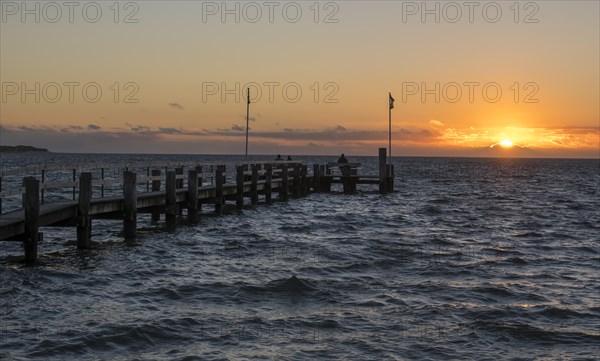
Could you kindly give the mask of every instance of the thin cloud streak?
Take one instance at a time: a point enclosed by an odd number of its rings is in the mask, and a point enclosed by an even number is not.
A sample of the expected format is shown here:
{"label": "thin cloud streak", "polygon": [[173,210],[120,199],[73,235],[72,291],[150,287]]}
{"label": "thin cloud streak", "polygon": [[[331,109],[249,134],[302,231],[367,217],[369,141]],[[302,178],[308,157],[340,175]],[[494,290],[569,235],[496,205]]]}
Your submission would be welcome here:
{"label": "thin cloud streak", "polygon": [[[58,127],[38,126],[0,127],[2,144],[12,145],[27,144],[48,148],[52,151],[71,152],[101,152],[109,151],[143,152],[212,153],[221,148],[221,153],[235,153],[245,136],[245,127],[235,124],[229,128],[212,131],[206,129],[192,130],[170,127],[153,128],[148,125],[127,123],[125,128],[104,128],[91,124],[86,127],[71,125]],[[278,149],[282,152],[294,149],[301,153],[324,154],[352,151],[356,154],[371,154],[376,147],[386,145],[388,133],[384,131],[373,131],[353,130],[339,125],[332,128],[320,130],[283,128],[279,131],[251,131],[251,145],[260,149]],[[484,149],[497,142],[487,131],[470,129],[464,131],[451,128],[443,129],[425,129],[404,127],[393,132],[393,139],[400,152],[396,154],[431,155],[439,154],[463,156],[483,154],[497,157],[496,153],[489,153]],[[517,143],[520,148],[529,150],[524,156],[531,156],[534,149],[540,151],[534,156],[557,156],[555,150],[568,151],[564,156],[583,157],[598,157],[597,141],[600,134],[599,129],[586,127],[565,129],[551,129],[535,128],[546,139],[543,147]],[[513,155],[520,156],[515,148]],[[160,149],[155,145],[160,140]],[[576,144],[581,148],[572,148]]]}

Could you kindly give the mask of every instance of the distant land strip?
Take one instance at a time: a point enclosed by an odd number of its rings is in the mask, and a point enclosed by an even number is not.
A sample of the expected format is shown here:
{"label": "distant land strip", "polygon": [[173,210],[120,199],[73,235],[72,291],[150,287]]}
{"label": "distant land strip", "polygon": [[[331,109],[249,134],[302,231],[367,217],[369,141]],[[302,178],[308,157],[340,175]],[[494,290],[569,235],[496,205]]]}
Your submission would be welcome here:
{"label": "distant land strip", "polygon": [[0,146],[0,153],[15,153],[34,152],[49,152],[48,149],[42,148],[38,148],[31,146],[20,145],[16,146]]}

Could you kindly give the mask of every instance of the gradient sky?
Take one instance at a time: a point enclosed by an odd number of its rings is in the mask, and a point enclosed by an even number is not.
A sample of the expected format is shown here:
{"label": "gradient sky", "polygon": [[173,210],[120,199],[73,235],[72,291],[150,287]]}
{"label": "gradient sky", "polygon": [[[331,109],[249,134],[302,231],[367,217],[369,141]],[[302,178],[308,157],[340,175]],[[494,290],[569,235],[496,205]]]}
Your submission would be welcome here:
{"label": "gradient sky", "polygon": [[[428,9],[440,8],[439,23],[433,13],[421,18],[421,2],[381,1],[351,1],[321,2],[315,23],[315,1],[275,2],[272,23],[266,2],[227,2],[229,8],[240,7],[238,24],[230,13],[223,23],[221,2],[179,1],[121,2],[116,24],[113,2],[96,2],[86,8],[90,19],[95,17],[95,4],[103,11],[97,22],[86,21],[81,12],[88,2],[77,2],[71,23],[68,8],[59,4],[63,15],[55,24],[56,9],[39,1],[39,24],[32,13],[22,19],[21,2],[1,1],[0,74],[2,89],[0,142],[4,145],[28,144],[60,152],[212,153],[243,154],[246,119],[245,83],[259,83],[262,96],[251,104],[250,152],[254,154],[350,154],[375,155],[378,147],[387,146],[388,92],[396,99],[393,120],[394,155],[568,157],[600,157],[600,27],[600,6],[598,1],[554,1],[518,2],[518,17],[513,1],[477,2],[470,22],[468,8],[458,1],[463,16],[453,24],[457,9],[444,2],[427,1]],[[86,101],[82,94],[83,85],[94,82],[103,92],[96,104]],[[433,90],[439,82],[439,103],[435,94],[422,94],[423,86]],[[40,102],[22,88],[34,89],[38,82]],[[71,103],[66,82],[77,82]],[[516,145],[509,149],[498,144],[507,138]],[[250,22],[256,15],[256,3],[263,13],[256,23]],[[222,92],[224,88],[235,89],[238,83],[238,96]],[[122,101],[134,90],[133,104]],[[473,85],[473,99],[469,99],[468,83]],[[57,97],[54,83],[59,84],[62,95]],[[291,23],[299,7],[303,14]],[[113,84],[119,83],[120,93],[115,95]],[[273,84],[273,99],[269,99],[269,84]],[[135,23],[123,22],[131,13]],[[503,92],[493,103],[497,87]],[[293,103],[298,88],[303,94]],[[498,7],[502,12],[493,23]],[[482,92],[488,84],[487,100]],[[463,94],[458,98],[456,83]]]}

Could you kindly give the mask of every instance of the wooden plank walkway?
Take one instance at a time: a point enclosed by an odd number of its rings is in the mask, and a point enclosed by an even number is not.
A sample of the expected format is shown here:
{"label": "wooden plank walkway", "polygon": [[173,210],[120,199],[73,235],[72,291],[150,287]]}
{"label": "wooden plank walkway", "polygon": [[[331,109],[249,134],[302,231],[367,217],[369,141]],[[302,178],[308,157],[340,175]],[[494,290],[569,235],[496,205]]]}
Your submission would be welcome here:
{"label": "wooden plank walkway", "polygon": [[[312,192],[330,192],[332,184],[343,184],[344,193],[355,193],[357,184],[378,184],[380,193],[393,192],[393,167],[386,162],[385,148],[381,148],[379,155],[380,176],[361,176],[357,174],[358,164],[340,164],[314,165],[312,175],[308,174],[307,166],[298,162],[280,162],[236,165],[235,173],[227,173],[225,165],[216,165],[213,174],[202,173],[202,166],[197,166],[184,175],[182,167],[161,175],[161,169],[153,169],[149,177],[151,167],[147,167],[147,174],[140,177],[134,172],[125,170],[122,179],[122,195],[105,197],[103,187],[100,199],[91,197],[94,184],[91,172],[80,172],[78,182],[65,182],[67,187],[78,185],[78,199],[42,204],[40,196],[45,188],[44,183],[33,177],[24,177],[22,190],[7,192],[3,195],[22,194],[22,209],[0,214],[0,240],[23,242],[26,261],[33,262],[37,259],[37,245],[43,236],[39,231],[39,227],[77,227],[77,247],[83,249],[90,247],[92,219],[115,219],[123,221],[123,237],[129,240],[136,237],[138,213],[151,213],[153,221],[159,221],[164,214],[167,229],[175,229],[177,216],[183,215],[183,209],[187,209],[187,218],[194,222],[199,220],[203,204],[213,204],[215,213],[221,215],[227,201],[234,201],[237,208],[241,210],[244,206],[245,199],[249,198],[252,205],[258,204],[260,195],[268,205],[273,201],[273,193],[277,193],[277,199],[281,201],[304,196]],[[203,185],[203,177],[210,177],[215,181],[210,185]],[[107,183],[105,179],[96,180],[96,187]],[[137,191],[146,182],[146,193]],[[337,167],[340,171],[339,176],[332,170]]]}

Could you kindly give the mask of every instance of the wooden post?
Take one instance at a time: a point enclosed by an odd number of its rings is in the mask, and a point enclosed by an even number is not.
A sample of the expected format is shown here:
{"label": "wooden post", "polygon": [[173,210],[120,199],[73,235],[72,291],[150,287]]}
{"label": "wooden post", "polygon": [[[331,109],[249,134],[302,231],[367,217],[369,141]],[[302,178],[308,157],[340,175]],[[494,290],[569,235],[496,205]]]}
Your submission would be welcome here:
{"label": "wooden post", "polygon": [[44,204],[45,194],[44,184],[45,182],[45,169],[42,169],[41,172],[41,199],[40,203],[43,204]]}
{"label": "wooden post", "polygon": [[135,239],[137,228],[137,175],[133,172],[125,171],[123,175],[123,184],[124,206],[123,230],[125,239]]}
{"label": "wooden post", "polygon": [[300,168],[299,164],[294,164],[293,167],[293,176],[292,189],[293,197],[295,197],[296,198],[300,196]]}
{"label": "wooden post", "polygon": [[[177,175],[178,179],[176,181],[176,189],[181,189],[184,187],[184,183],[183,178],[179,179],[179,175],[180,176],[183,176],[184,172],[184,168],[183,167],[179,167],[175,169],[176,177]],[[183,207],[179,207],[178,210],[180,217],[183,213]]]}
{"label": "wooden post", "polygon": [[184,185],[183,179],[178,178],[184,174],[184,170],[183,167],[178,167],[175,169],[175,173],[177,177],[176,184],[176,188],[179,189],[183,188],[183,183]]}
{"label": "wooden post", "polygon": [[176,226],[176,219],[178,211],[178,207],[176,201],[176,176],[175,172],[171,171],[167,171],[166,176],[166,191],[165,212],[165,216],[166,226],[169,231],[173,231]]}
{"label": "wooden post", "polygon": [[319,188],[320,186],[320,191],[325,192],[331,192],[331,185],[332,181],[331,170],[329,166],[327,165],[321,165],[320,168],[320,183]]}
{"label": "wooden post", "polygon": [[342,173],[341,177],[343,185],[343,190],[344,194],[348,194],[352,193],[352,189],[351,180],[350,176],[346,173],[346,170],[342,168]]}
{"label": "wooden post", "polygon": [[[76,169],[73,169],[72,172],[72,181],[75,182],[76,182],[77,179],[76,174]],[[73,186],[72,189],[72,199],[75,200],[76,198],[76,186]]]}
{"label": "wooden post", "polygon": [[273,165],[271,164],[266,164],[265,167],[266,172],[265,175],[265,188],[264,192],[265,196],[265,200],[267,204],[271,204],[272,200],[272,183]]}
{"label": "wooden post", "polygon": [[394,165],[392,164],[388,164],[387,167],[387,182],[386,187],[387,192],[393,192],[394,190]]}
{"label": "wooden post", "polygon": [[90,248],[91,222],[91,218],[89,214],[91,198],[92,198],[92,173],[81,173],[79,180],[78,216],[77,225],[77,249],[86,249]]}
{"label": "wooden post", "polygon": [[[150,192],[151,187],[150,183],[151,184],[149,180],[147,180],[146,183],[146,192]],[[146,171],[146,175],[148,178],[151,174],[150,167],[147,167]]]}
{"label": "wooden post", "polygon": [[302,187],[301,190],[301,194],[302,196],[306,196],[310,191],[310,186],[307,181],[308,168],[307,165],[302,165],[301,168],[301,183]]}
{"label": "wooden post", "polygon": [[[152,180],[151,184],[152,188],[151,187],[152,192],[159,192],[160,190],[161,185],[161,181],[162,180],[158,179],[156,180]],[[158,211],[152,211],[151,216],[151,221],[154,222],[158,222],[160,219],[160,212]],[[159,169],[153,169],[151,172],[152,177],[157,177],[161,175],[161,170]]]}
{"label": "wooden post", "polygon": [[222,167],[223,174],[223,178],[222,183],[225,184],[227,183],[226,166],[227,165],[220,165],[220,167]]}
{"label": "wooden post", "polygon": [[381,194],[385,194],[387,191],[387,171],[386,148],[379,148],[379,190]]}
{"label": "wooden post", "polygon": [[104,168],[101,168],[101,178],[102,182],[101,187],[101,198],[105,197],[104,196],[104,187],[105,189],[104,180],[105,176],[104,175]]}
{"label": "wooden post", "polygon": [[312,187],[315,192],[319,192],[320,190],[320,167],[318,164],[314,164],[313,167],[313,174]]}
{"label": "wooden post", "polygon": [[216,170],[215,177],[216,198],[215,205],[215,213],[218,215],[222,215],[223,213],[224,198],[223,195],[223,187],[225,179],[224,180],[225,165],[218,165]]}
{"label": "wooden post", "polygon": [[251,180],[251,204],[255,206],[258,202],[258,166],[254,164],[251,167],[251,173],[252,171]]}
{"label": "wooden post", "polygon": [[39,181],[32,177],[27,177],[23,179],[23,185],[25,188],[25,194],[23,195],[22,202],[25,218],[24,249],[26,262],[34,262],[37,260],[38,252],[38,244],[40,236],[38,231],[39,225],[39,214],[40,210],[39,193]]}
{"label": "wooden post", "polygon": [[281,187],[279,192],[279,196],[280,200],[285,201],[289,200],[288,199],[288,168],[287,164],[284,164],[282,168],[281,175]]}
{"label": "wooden post", "polygon": [[[199,187],[203,187],[203,167],[199,165],[195,167],[198,174],[198,185]],[[198,212],[200,215],[202,208],[202,203],[199,199],[198,201]]]}
{"label": "wooden post", "polygon": [[196,170],[188,170],[188,195],[187,193],[188,200],[188,217],[191,222],[195,223],[199,221],[198,212],[198,174]]}
{"label": "wooden post", "polygon": [[239,165],[236,169],[236,186],[237,184],[236,193],[236,206],[238,210],[242,210],[243,209],[244,201],[244,171],[245,167],[243,165]]}
{"label": "wooden post", "polygon": [[[159,192],[160,190],[161,184],[161,180],[159,179],[153,179],[151,185],[151,191],[154,192]],[[151,172],[152,177],[157,177],[161,176],[162,173],[160,169],[153,169]]]}
{"label": "wooden post", "polygon": [[199,187],[202,187],[203,185],[203,179],[202,175],[203,171],[203,167],[199,165],[195,168],[198,175],[199,182],[198,180]]}

